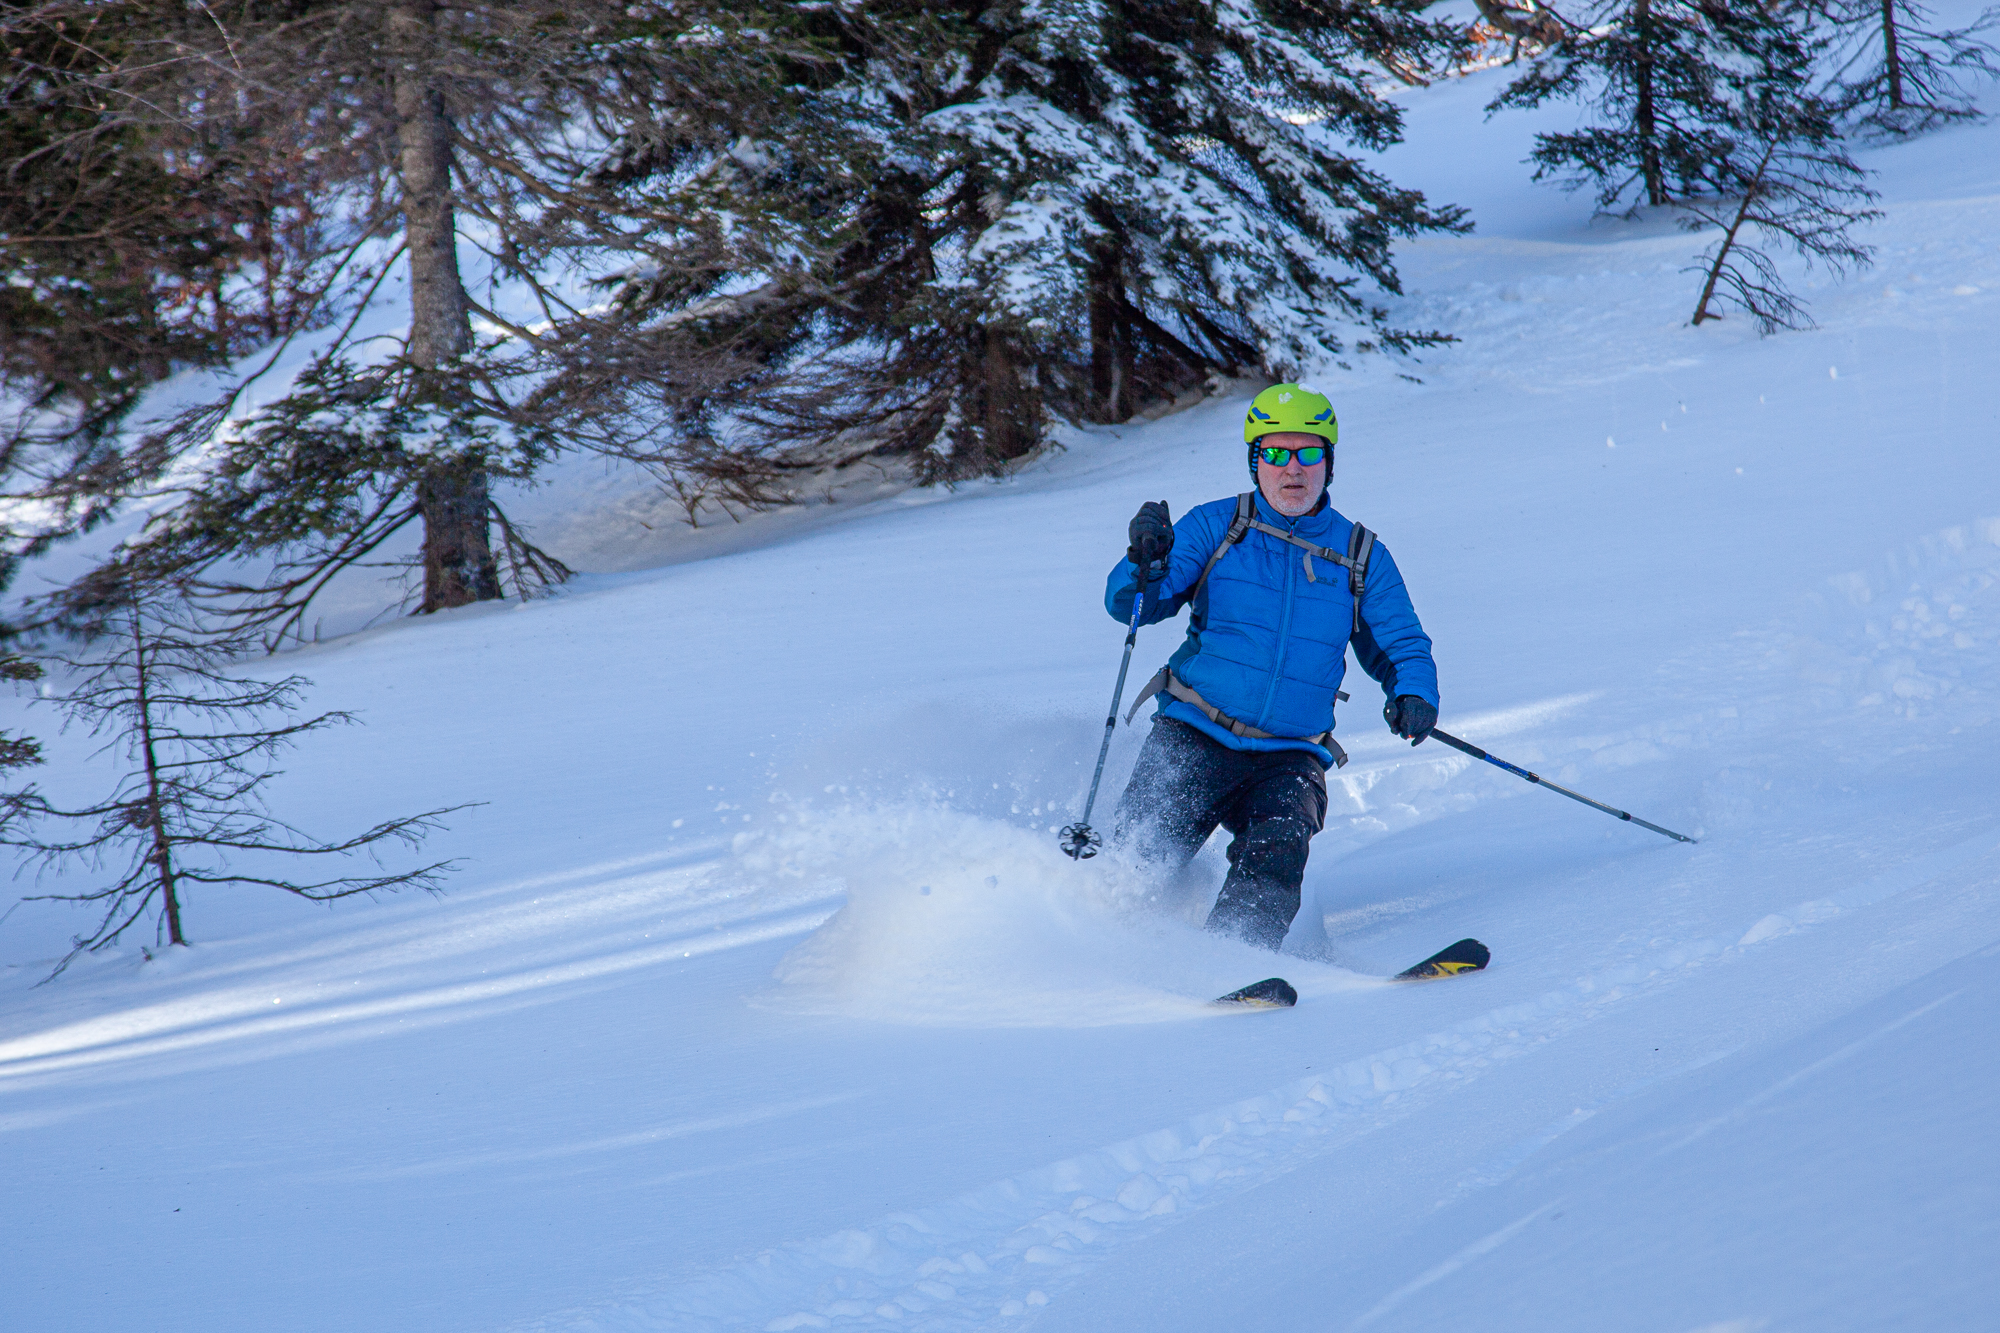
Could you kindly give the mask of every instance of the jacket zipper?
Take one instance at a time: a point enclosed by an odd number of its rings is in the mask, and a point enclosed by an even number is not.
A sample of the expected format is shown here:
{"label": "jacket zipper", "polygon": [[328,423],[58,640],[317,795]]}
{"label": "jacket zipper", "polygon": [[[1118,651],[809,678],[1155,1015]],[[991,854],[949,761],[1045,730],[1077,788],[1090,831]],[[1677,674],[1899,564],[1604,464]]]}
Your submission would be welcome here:
{"label": "jacket zipper", "polygon": [[[1255,724],[1259,729],[1268,730],[1269,716],[1281,678],[1283,664],[1289,639],[1289,627],[1292,616],[1297,575],[1297,565],[1286,558],[1282,563],[1286,571],[1283,593],[1283,605],[1279,634],[1265,700]],[[1250,535],[1272,541],[1260,533],[1253,533]],[[1288,553],[1294,548],[1284,544],[1283,549]],[[1295,530],[1296,524],[1287,525]]]}

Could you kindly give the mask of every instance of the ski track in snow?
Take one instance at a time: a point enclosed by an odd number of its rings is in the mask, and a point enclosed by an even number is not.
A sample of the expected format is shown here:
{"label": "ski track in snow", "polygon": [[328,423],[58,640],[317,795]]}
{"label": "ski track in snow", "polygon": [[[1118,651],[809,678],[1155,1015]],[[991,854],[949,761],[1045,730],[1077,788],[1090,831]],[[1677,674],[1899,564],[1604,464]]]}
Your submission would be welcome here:
{"label": "ski track in snow", "polygon": [[[771,1333],[807,1328],[960,1330],[981,1328],[1047,1303],[1116,1248],[1135,1243],[1176,1220],[1352,1144],[1432,1098],[1459,1092],[1493,1065],[1554,1041],[1624,1001],[1668,987],[1776,937],[1883,901],[2000,851],[2000,835],[1991,830],[1833,895],[1750,925],[1737,939],[1711,938],[1675,945],[1522,1004],[1511,1005],[1177,1124],[998,1182],[970,1195],[771,1252],[674,1290],[515,1324],[516,1333],[761,1328]],[[1499,1183],[1522,1161],[1605,1105],[1660,1080],[1650,1079],[1571,1115],[1468,1178],[1463,1189]],[[1496,1246],[1552,1203],[1388,1297],[1355,1325],[1370,1324],[1420,1289]],[[1230,1021],[1283,1021],[1275,1015],[1239,1015]],[[1679,1073],[1721,1059],[1727,1051],[1710,1054]],[[1478,985],[1477,975],[1431,984]],[[1794,1083],[1818,1069],[1814,1066],[1788,1077]]]}
{"label": "ski track in snow", "polygon": [[[199,1054],[218,1061],[265,1058],[259,1043],[282,1037],[293,1050],[318,1042],[356,1040],[382,1023],[459,1022],[466,1009],[533,1002],[552,991],[667,962],[807,933],[823,924],[834,910],[822,888],[762,895],[746,907],[739,892],[689,887],[693,872],[601,884],[584,905],[573,894],[504,905],[443,935],[421,926],[363,929],[334,947],[259,957],[253,971],[275,978],[230,984],[228,959],[181,960],[150,980],[219,981],[186,994],[0,1040],[0,1084],[24,1085],[67,1072],[138,1062],[169,1054]],[[456,955],[491,962],[486,950],[592,916],[609,924],[643,915],[647,925],[634,939],[628,926],[623,948],[592,949],[587,956],[477,974],[453,981],[410,984],[413,972],[433,977]]]}

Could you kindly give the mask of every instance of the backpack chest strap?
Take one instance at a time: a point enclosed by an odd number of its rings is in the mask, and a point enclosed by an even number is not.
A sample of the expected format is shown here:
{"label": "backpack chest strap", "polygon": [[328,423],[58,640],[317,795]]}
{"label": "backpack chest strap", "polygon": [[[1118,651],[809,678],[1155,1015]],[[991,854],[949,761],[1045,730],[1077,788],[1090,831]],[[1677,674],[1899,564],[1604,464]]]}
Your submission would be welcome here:
{"label": "backpack chest strap", "polygon": [[1362,627],[1361,603],[1365,592],[1366,574],[1376,540],[1375,534],[1359,523],[1352,523],[1348,552],[1343,554],[1307,541],[1293,534],[1251,518],[1246,523],[1247,528],[1255,530],[1302,549],[1306,553],[1302,558],[1307,581],[1317,582],[1312,562],[1314,556],[1347,570],[1354,607],[1354,633],[1359,633]]}
{"label": "backpack chest strap", "polygon": [[1258,531],[1299,548],[1307,553],[1306,572],[1309,580],[1317,581],[1309,558],[1314,556],[1352,571],[1357,567],[1355,560],[1349,556],[1310,542],[1291,533],[1264,523],[1259,520],[1251,519],[1247,526],[1253,530]]}
{"label": "backpack chest strap", "polygon": [[1231,524],[1186,595],[1191,602],[1195,598],[1222,557],[1250,531],[1255,530],[1302,549],[1305,574],[1309,581],[1318,581],[1311,560],[1317,557],[1347,570],[1354,604],[1354,632],[1358,633],[1362,626],[1361,604],[1365,589],[1367,571],[1376,541],[1376,535],[1359,523],[1352,523],[1348,551],[1344,554],[1308,541],[1294,534],[1265,523],[1255,517],[1254,491],[1238,494],[1236,510]]}

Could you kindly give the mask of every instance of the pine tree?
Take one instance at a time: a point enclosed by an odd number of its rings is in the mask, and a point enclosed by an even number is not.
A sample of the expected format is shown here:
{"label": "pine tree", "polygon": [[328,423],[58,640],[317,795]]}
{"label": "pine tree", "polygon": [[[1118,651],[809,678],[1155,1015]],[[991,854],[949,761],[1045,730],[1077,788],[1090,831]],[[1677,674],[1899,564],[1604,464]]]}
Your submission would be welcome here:
{"label": "pine tree", "polygon": [[[914,454],[924,476],[951,478],[997,469],[1038,446],[1053,419],[1115,421],[1232,373],[1288,373],[1358,352],[1431,346],[1444,335],[1396,328],[1361,286],[1398,291],[1390,248],[1396,238],[1462,227],[1462,213],[1395,186],[1347,151],[1394,142],[1400,117],[1369,83],[1383,66],[1430,67],[1458,47],[1455,30],[1417,18],[1418,3],[1129,4],[1106,0],[1035,4],[862,3],[799,9],[798,30],[832,58],[802,75],[796,114],[815,150],[809,159],[776,136],[713,197],[699,244],[726,218],[736,248],[656,270],[691,278],[663,285],[651,270],[621,294],[629,308],[674,329],[697,328],[741,367],[740,379],[701,399],[690,421],[710,437],[748,436],[764,443],[765,476],[877,454]],[[631,192],[672,186],[664,171],[639,167],[622,184]],[[741,225],[758,200],[769,227]]]}
{"label": "pine tree", "polygon": [[[96,607],[99,649],[91,655],[55,659],[76,675],[59,705],[68,722],[102,738],[125,765],[112,791],[95,805],[61,808],[32,789],[9,798],[10,815],[32,824],[23,832],[10,825],[0,844],[20,848],[51,871],[110,872],[107,881],[88,889],[32,895],[35,899],[93,904],[102,914],[92,928],[78,934],[52,975],[59,975],[80,953],[112,947],[134,926],[151,919],[160,943],[184,946],[190,893],[202,888],[249,886],[276,889],[316,903],[415,886],[435,893],[453,862],[437,862],[414,869],[295,880],[281,872],[289,857],[327,858],[338,864],[394,841],[415,848],[455,807],[392,819],[337,842],[315,838],[268,813],[262,789],[276,775],[275,758],[306,734],[357,720],[341,711],[295,720],[299,699],[311,682],[297,675],[269,682],[231,676],[229,666],[250,644],[216,636],[187,620],[181,600],[166,590],[127,587],[101,589],[106,599]],[[74,838],[44,837],[38,830],[49,821],[85,826]]]}
{"label": "pine tree", "polygon": [[1574,131],[1538,134],[1532,157],[1536,179],[1555,179],[1569,189],[1592,185],[1599,210],[1660,206],[1727,188],[1741,170],[1744,88],[1778,67],[1789,68],[1788,57],[1772,49],[1798,40],[1797,26],[1781,0],[1771,5],[1731,5],[1718,0],[1613,0],[1587,15],[1567,17],[1572,35],[1545,53],[1488,106],[1488,111],[1531,108],[1550,100],[1582,100],[1597,112],[1602,122]]}
{"label": "pine tree", "polygon": [[1781,0],[1755,5],[1621,0],[1584,21],[1567,22],[1571,32],[1489,106],[1489,112],[1564,97],[1588,100],[1610,121],[1574,132],[1537,135],[1536,179],[1555,176],[1570,188],[1593,183],[1599,209],[1672,204],[1682,227],[1719,234],[1696,268],[1704,277],[1691,324],[1722,318],[1724,304],[1743,310],[1767,333],[1810,323],[1802,304],[1789,290],[1770,248],[1780,245],[1836,272],[1867,265],[1872,251],[1852,238],[1851,229],[1880,215],[1867,205],[1876,197],[1842,143],[1838,104],[1823,93],[1831,31],[1813,4]]}
{"label": "pine tree", "polygon": [[[0,366],[0,394],[11,409],[0,438],[0,463],[62,477],[88,495],[102,446],[150,385],[180,367],[219,364],[277,329],[310,273],[286,271],[279,256],[317,222],[306,202],[313,189],[312,172],[300,163],[283,185],[189,121],[137,119],[107,93],[106,80],[158,34],[158,6],[134,0],[86,6],[10,3],[0,6],[0,47],[8,55],[0,81]],[[262,294],[261,319],[223,294],[233,281]]]}
{"label": "pine tree", "polygon": [[1824,13],[1846,39],[1835,77],[1841,108],[1866,128],[1891,136],[1907,136],[1950,122],[1976,118],[1979,114],[1969,84],[2000,77],[2000,51],[1985,37],[2000,29],[2000,7],[1988,8],[1964,28],[1937,28],[1931,10],[1913,0],[1823,0]]}
{"label": "pine tree", "polygon": [[1876,196],[1842,142],[1836,106],[1781,82],[1764,90],[1747,119],[1752,148],[1737,158],[1748,167],[1729,196],[1684,202],[1680,223],[1689,230],[1715,229],[1720,233],[1697,268],[1705,277],[1690,324],[1723,318],[1720,306],[1728,302],[1749,315],[1764,334],[1811,324],[1803,304],[1792,294],[1770,250],[1781,246],[1836,273],[1868,266],[1873,250],[1852,238],[1852,228],[1882,216],[1868,205]]}
{"label": "pine tree", "polygon": [[[100,140],[136,162],[171,147],[198,166],[244,162],[228,179],[284,178],[285,164],[302,164],[330,223],[277,236],[239,224],[242,255],[274,245],[285,273],[319,275],[310,300],[281,308],[267,331],[286,339],[319,326],[336,328],[294,406],[261,409],[252,428],[237,430],[247,380],[150,430],[95,449],[87,474],[64,469],[29,494],[57,508],[56,533],[89,523],[122,498],[168,477],[186,500],[129,550],[125,575],[234,591],[243,621],[285,622],[293,596],[413,521],[421,529],[420,611],[439,610],[501,595],[508,568],[530,581],[562,570],[526,546],[492,502],[492,480],[530,476],[556,440],[641,453],[689,389],[684,345],[598,306],[589,283],[649,261],[643,237],[684,223],[649,206],[639,219],[619,212],[604,178],[606,126],[648,118],[671,126],[680,165],[714,158],[765,115],[767,70],[790,49],[764,39],[753,6],[695,0],[522,0],[444,5],[437,0],[287,0],[216,8],[134,2],[144,19],[83,86],[103,111]],[[370,300],[384,299],[405,281],[409,327],[397,347],[352,344],[353,320]],[[239,266],[217,296],[241,316],[272,308]],[[459,256],[484,250],[491,290],[516,293],[515,304],[481,305]],[[96,12],[97,0],[45,0],[36,19],[76,27]],[[351,531],[337,528],[394,496],[394,520]],[[442,422],[452,429],[384,440],[381,427]],[[86,581],[50,612],[69,615],[91,597]],[[268,581],[244,577],[259,560],[276,562]],[[199,130],[187,143],[172,137],[177,124]]]}
{"label": "pine tree", "polygon": [[[209,631],[229,638],[258,637],[267,651],[308,636],[306,620],[318,595],[339,575],[365,565],[400,530],[435,518],[446,503],[428,488],[462,482],[450,470],[455,460],[476,460],[486,475],[525,479],[550,451],[545,432],[524,427],[505,434],[480,405],[450,392],[459,386],[442,378],[426,396],[383,394],[380,371],[362,371],[340,358],[324,358],[306,369],[286,396],[218,440],[205,459],[201,481],[139,541],[121,550],[115,562],[65,591],[63,606],[71,614],[93,614],[105,581],[173,584],[205,618]],[[518,594],[569,578],[568,566],[527,541],[488,496],[485,513],[457,516],[468,527],[491,518],[501,529],[505,571]],[[245,579],[229,557],[245,549],[274,553],[254,579]],[[426,561],[421,595],[427,607],[443,599],[436,562]]]}

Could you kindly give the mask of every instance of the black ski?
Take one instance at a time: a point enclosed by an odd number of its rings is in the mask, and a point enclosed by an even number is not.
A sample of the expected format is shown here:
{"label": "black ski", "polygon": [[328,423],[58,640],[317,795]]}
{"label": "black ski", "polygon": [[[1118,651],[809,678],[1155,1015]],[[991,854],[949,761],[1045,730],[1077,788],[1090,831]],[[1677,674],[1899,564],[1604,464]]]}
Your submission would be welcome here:
{"label": "black ski", "polygon": [[1490,961],[1490,950],[1478,940],[1469,938],[1458,941],[1419,963],[1395,975],[1391,980],[1410,981],[1434,979],[1484,969]]}
{"label": "black ski", "polygon": [[[1467,938],[1459,941],[1389,979],[1397,981],[1417,981],[1441,978],[1484,969],[1490,961],[1490,950],[1478,940]],[[1296,1006],[1298,998],[1296,990],[1282,978],[1272,977],[1219,997],[1211,1003],[1252,1008],[1284,1008]]]}
{"label": "black ski", "polygon": [[1274,977],[1247,986],[1216,999],[1213,1003],[1256,1008],[1268,1008],[1291,1007],[1297,1004],[1297,991],[1284,979]]}

